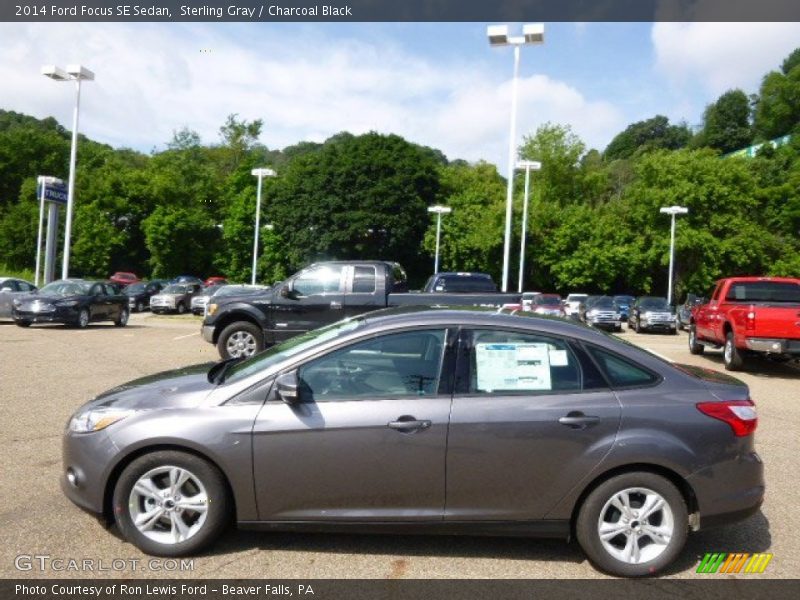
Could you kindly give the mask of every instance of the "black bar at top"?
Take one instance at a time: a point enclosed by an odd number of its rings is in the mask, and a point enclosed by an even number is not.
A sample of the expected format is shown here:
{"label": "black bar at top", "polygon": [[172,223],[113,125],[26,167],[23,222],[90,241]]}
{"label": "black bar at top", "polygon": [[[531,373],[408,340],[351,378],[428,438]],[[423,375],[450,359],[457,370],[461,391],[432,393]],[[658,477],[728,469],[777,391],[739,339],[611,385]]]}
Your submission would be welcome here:
{"label": "black bar at top", "polygon": [[[171,22],[393,22],[433,22],[438,21],[461,22],[642,22],[661,21],[684,22],[700,21],[713,22],[777,22],[800,21],[800,1],[796,0],[320,0],[120,0],[3,0],[0,4],[0,22]],[[325,11],[325,7],[339,9],[337,13]],[[181,10],[183,6],[195,11]]]}

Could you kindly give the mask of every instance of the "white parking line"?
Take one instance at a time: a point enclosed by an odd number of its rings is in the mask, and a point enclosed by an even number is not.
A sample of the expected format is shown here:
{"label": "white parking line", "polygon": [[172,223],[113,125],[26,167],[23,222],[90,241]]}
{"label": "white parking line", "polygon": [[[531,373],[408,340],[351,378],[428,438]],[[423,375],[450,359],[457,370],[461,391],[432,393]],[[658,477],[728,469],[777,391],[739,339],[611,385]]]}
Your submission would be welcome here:
{"label": "white parking line", "polygon": [[194,333],[181,336],[174,337],[173,340],[178,340],[183,339],[194,336],[199,335],[199,331]]}

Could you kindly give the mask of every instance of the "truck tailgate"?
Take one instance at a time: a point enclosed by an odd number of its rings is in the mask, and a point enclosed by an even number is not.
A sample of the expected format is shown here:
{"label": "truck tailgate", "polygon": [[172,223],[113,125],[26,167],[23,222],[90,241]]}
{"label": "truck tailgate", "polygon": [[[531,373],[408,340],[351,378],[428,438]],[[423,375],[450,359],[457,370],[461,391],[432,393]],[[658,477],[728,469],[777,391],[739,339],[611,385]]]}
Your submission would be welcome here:
{"label": "truck tailgate", "polygon": [[800,340],[800,306],[796,305],[791,307],[777,306],[764,306],[754,305],[749,310],[755,314],[755,329],[747,332],[748,337],[794,339]]}

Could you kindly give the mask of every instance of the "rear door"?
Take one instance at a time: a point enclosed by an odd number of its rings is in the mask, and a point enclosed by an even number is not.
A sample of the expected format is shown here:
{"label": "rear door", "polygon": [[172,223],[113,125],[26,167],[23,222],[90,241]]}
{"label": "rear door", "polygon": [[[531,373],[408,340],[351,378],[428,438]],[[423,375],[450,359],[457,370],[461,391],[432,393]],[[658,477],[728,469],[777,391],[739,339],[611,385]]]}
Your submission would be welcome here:
{"label": "rear door", "polygon": [[299,332],[309,331],[344,318],[344,280],[345,276],[344,265],[338,264],[320,264],[301,271],[290,283],[292,287],[287,298],[281,298],[273,304],[276,334],[277,339],[289,338]]}
{"label": "rear door", "polygon": [[0,317],[9,317],[11,314],[13,299],[19,295],[19,289],[17,281],[12,279],[8,279],[0,283]]}
{"label": "rear door", "polygon": [[462,330],[448,440],[446,520],[530,520],[543,518],[568,491],[597,467],[612,447],[620,424],[621,410],[619,403],[591,359],[577,344],[550,336],[512,330],[487,329]]}
{"label": "rear door", "polygon": [[346,269],[346,292],[344,296],[345,312],[344,316],[352,317],[381,308],[386,306],[384,286],[378,284],[386,279],[385,267],[369,264],[349,266]]}

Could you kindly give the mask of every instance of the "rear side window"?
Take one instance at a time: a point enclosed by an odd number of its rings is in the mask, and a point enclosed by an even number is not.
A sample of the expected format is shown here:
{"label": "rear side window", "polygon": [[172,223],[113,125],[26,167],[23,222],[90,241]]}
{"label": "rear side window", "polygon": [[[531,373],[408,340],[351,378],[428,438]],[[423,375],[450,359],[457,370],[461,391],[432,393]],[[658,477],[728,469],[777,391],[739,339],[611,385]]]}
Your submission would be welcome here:
{"label": "rear side window", "polygon": [[589,346],[588,350],[597,362],[614,388],[637,387],[652,385],[658,381],[659,377],[647,369],[617,355],[594,346]]}
{"label": "rear side window", "polygon": [[376,277],[375,268],[371,266],[356,266],[355,268],[352,293],[374,293],[376,289]]}
{"label": "rear side window", "polygon": [[[515,394],[550,393],[556,391],[577,391],[607,387],[591,361],[581,359],[579,347],[574,348],[564,340],[533,334],[510,331],[490,330],[474,330],[469,348],[469,384],[461,393],[503,395]],[[583,370],[586,363],[588,371]]]}

